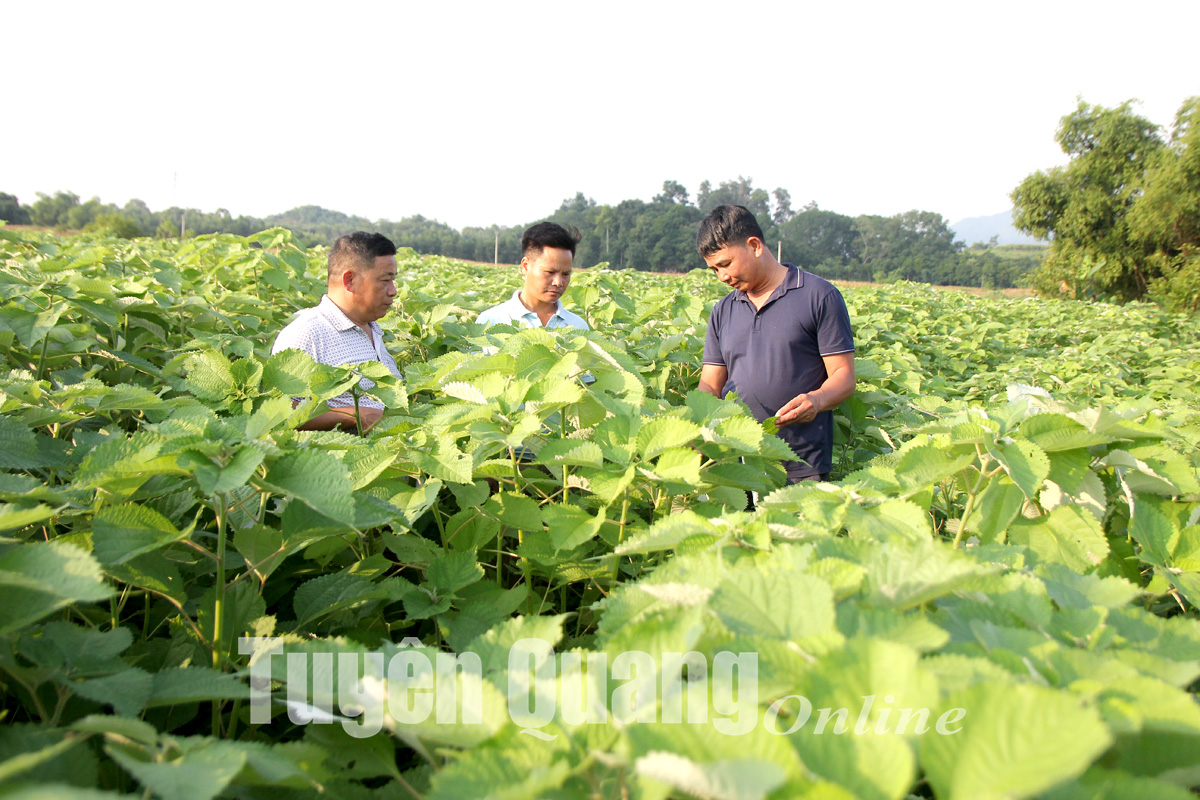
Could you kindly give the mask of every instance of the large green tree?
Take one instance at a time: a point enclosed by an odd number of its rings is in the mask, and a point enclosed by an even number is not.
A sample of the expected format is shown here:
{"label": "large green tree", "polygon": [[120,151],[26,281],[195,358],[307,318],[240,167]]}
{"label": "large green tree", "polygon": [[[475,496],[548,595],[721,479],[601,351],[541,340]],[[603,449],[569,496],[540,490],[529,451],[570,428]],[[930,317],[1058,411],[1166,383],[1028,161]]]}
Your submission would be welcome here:
{"label": "large green tree", "polygon": [[1164,146],[1156,125],[1131,111],[1131,101],[1112,109],[1079,101],[1077,108],[1062,119],[1055,138],[1070,159],[1069,165],[1031,174],[1012,193],[1015,227],[1040,238],[1052,240],[1050,250],[1035,278],[1035,285],[1043,292],[1135,299],[1145,294],[1153,277],[1148,258],[1155,250],[1152,244],[1132,234],[1129,213],[1145,187],[1146,172]]}
{"label": "large green tree", "polygon": [[1148,270],[1157,277],[1150,288],[1150,294],[1173,309],[1200,311],[1200,96],[1187,99],[1177,114],[1171,137],[1166,147],[1157,151],[1146,172],[1143,193],[1135,202],[1131,211],[1129,225],[1132,238],[1142,249],[1153,251],[1148,259]]}
{"label": "large green tree", "polygon": [[0,192],[0,219],[12,224],[29,224],[30,220],[28,210],[21,205],[18,198],[11,194]]}

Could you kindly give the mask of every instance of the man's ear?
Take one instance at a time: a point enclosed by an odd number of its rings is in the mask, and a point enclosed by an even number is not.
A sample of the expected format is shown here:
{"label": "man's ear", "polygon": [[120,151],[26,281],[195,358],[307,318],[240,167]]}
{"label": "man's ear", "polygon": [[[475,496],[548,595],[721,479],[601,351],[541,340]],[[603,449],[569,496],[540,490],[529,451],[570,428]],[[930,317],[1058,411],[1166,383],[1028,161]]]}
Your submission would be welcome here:
{"label": "man's ear", "polygon": [[342,289],[347,292],[353,292],[356,288],[355,282],[356,274],[353,269],[347,269],[342,272],[340,278]]}
{"label": "man's ear", "polygon": [[756,258],[761,256],[765,246],[761,239],[751,235],[746,242],[746,246],[753,254]]}
{"label": "man's ear", "polygon": [[522,274],[527,273],[529,266],[529,262],[528,258],[523,256],[520,262],[520,267]]}

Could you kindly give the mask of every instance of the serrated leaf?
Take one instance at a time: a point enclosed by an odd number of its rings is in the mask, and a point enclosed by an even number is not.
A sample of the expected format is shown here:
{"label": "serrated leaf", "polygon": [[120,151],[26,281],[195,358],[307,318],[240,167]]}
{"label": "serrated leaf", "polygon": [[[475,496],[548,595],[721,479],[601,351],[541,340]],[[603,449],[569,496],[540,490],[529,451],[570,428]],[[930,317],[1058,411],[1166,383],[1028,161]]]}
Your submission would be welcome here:
{"label": "serrated leaf", "polygon": [[717,588],[709,606],[735,635],[756,636],[793,640],[830,631],[835,627],[833,592],[829,584],[809,574],[789,571],[773,571],[767,574],[756,570],[739,570],[728,575]]}
{"label": "serrated leaf", "polygon": [[211,740],[192,747],[174,760],[149,762],[140,760],[121,749],[110,746],[107,751],[118,764],[137,779],[140,784],[161,797],[176,800],[211,800],[233,781],[246,763],[245,753],[233,743]]}
{"label": "serrated leaf", "polygon": [[1078,506],[1060,506],[1048,514],[1033,520],[1018,519],[1010,526],[1008,536],[1010,543],[1027,546],[1037,556],[1039,561],[1063,564],[1080,573],[1090,571],[1103,562],[1109,551],[1108,543],[1098,521],[1090,514]]}
{"label": "serrated leaf", "polygon": [[761,800],[785,782],[787,776],[778,765],[749,758],[730,759],[701,764],[671,752],[653,751],[635,761],[635,770],[639,775],[655,780],[704,800]]}
{"label": "serrated leaf", "polygon": [[464,401],[480,405],[485,405],[489,403],[489,399],[476,387],[468,383],[456,381],[444,384],[441,388],[442,392],[448,396]]}
{"label": "serrated leaf", "polygon": [[215,700],[237,700],[250,698],[250,687],[234,675],[221,673],[206,667],[191,666],[165,669],[154,673],[150,695],[146,703],[147,708],[176,705],[185,703]]}
{"label": "serrated leaf", "polygon": [[1114,441],[1112,437],[1089,431],[1078,422],[1062,414],[1044,413],[1034,415],[1023,421],[1018,430],[1020,434],[1035,444],[1043,451],[1048,453],[1089,447]]}
{"label": "serrated leaf", "polygon": [[716,423],[712,440],[740,452],[757,452],[764,438],[763,426],[753,419],[745,416],[734,416],[723,419]]}
{"label": "serrated leaf", "polygon": [[966,531],[977,534],[983,544],[999,541],[1020,512],[1026,500],[1025,493],[1010,480],[1007,475],[995,475],[978,496],[970,515],[965,522]]}
{"label": "serrated leaf", "polygon": [[688,488],[694,487],[701,482],[700,472],[701,456],[699,452],[689,448],[672,448],[662,451],[652,469],[653,474],[663,481],[679,483]]}
{"label": "serrated leaf", "polygon": [[0,605],[0,634],[10,633],[75,602],[93,602],[106,599],[113,591],[104,584],[100,565],[92,555],[73,545],[55,541],[17,545],[0,556],[0,589],[6,598]]}
{"label": "serrated leaf", "polygon": [[971,464],[975,459],[974,454],[966,453],[954,456],[933,444],[927,444],[912,448],[905,452],[896,468],[896,478],[905,489],[912,490],[925,487],[942,481]]}
{"label": "serrated leaf", "polygon": [[538,504],[532,498],[506,491],[497,493],[489,497],[483,508],[484,513],[500,520],[503,524],[516,529],[528,531],[541,531],[542,527]]}
{"label": "serrated leaf", "polygon": [[565,439],[556,439],[546,443],[538,452],[536,462],[542,464],[560,466],[578,466],[598,468],[603,467],[603,457],[600,447],[592,442],[582,442]]}
{"label": "serrated leaf", "polygon": [[297,619],[297,626],[302,627],[324,616],[372,601],[386,598],[388,593],[378,587],[365,577],[347,572],[342,572],[324,575],[305,582],[294,593],[293,606]]}
{"label": "serrated leaf", "polygon": [[901,610],[913,608],[949,593],[975,576],[997,571],[998,567],[979,564],[945,543],[928,540],[911,544],[897,541],[884,545],[874,552],[867,563],[871,602],[880,607]]}
{"label": "serrated leaf", "polygon": [[998,444],[988,450],[998,460],[1012,480],[1030,500],[1034,500],[1043,482],[1049,474],[1050,466],[1049,460],[1043,451],[1031,442],[1017,440],[1008,444]]}
{"label": "serrated leaf", "polygon": [[475,551],[471,550],[438,557],[431,562],[426,572],[426,579],[442,594],[452,593],[483,578],[484,572],[477,562]]}
{"label": "serrated leaf", "polygon": [[920,739],[920,760],[936,796],[948,800],[994,800],[1032,797],[1061,782],[1081,774],[1113,741],[1095,709],[1084,707],[1077,695],[1026,684],[992,684],[987,682],[953,694],[943,704],[944,709],[964,709],[964,715],[954,727],[962,730],[954,735],[927,735]]}
{"label": "serrated leaf", "polygon": [[235,381],[230,361],[221,353],[215,350],[206,350],[189,356],[186,360],[187,378],[187,388],[198,398],[212,402],[223,401],[235,391]]}
{"label": "serrated leaf", "polygon": [[325,452],[314,450],[302,450],[285,455],[274,463],[268,471],[265,482],[274,488],[307,505],[316,511],[334,520],[350,524],[354,520],[353,486],[345,465],[335,457]]}
{"label": "serrated leaf", "polygon": [[637,435],[637,448],[644,459],[653,459],[668,449],[685,446],[701,436],[701,427],[686,419],[675,417],[658,417],[643,424]]}
{"label": "serrated leaf", "polygon": [[571,550],[595,538],[606,520],[603,509],[595,516],[576,506],[566,506],[559,504],[549,504],[541,509],[541,518],[547,529],[547,535],[554,551]]}
{"label": "serrated leaf", "polygon": [[290,349],[272,355],[264,365],[262,384],[263,390],[276,390],[287,396],[304,396],[309,394],[309,383],[315,371],[314,361],[305,351]]}
{"label": "serrated leaf", "polygon": [[151,695],[155,677],[142,669],[131,668],[111,675],[80,682],[71,685],[72,690],[78,695],[103,705],[111,705],[119,715],[135,717],[142,711]]}
{"label": "serrated leaf", "polygon": [[36,443],[33,431],[21,421],[13,417],[7,416],[0,416],[0,468],[9,469],[24,469],[33,466],[31,462],[36,450]]}

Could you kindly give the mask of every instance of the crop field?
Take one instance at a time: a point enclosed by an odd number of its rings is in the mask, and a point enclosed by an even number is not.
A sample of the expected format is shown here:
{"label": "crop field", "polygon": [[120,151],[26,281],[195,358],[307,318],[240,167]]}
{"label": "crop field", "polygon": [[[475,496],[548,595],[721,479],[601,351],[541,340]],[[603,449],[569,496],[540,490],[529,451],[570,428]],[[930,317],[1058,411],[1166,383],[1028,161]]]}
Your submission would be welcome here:
{"label": "crop field", "polygon": [[[1125,306],[978,296],[910,284],[843,288],[857,340],[857,393],[838,410],[833,482],[783,487],[786,446],[737,402],[696,392],[707,314],[726,289],[703,272],[678,276],[598,269],[577,270],[565,301],[594,331],[482,329],[471,321],[518,286],[516,271],[401,252],[394,310],[381,322],[405,379],[371,366],[330,368],[294,351],[268,356],[273,339],[295,310],[316,304],[324,288],[326,250],[299,248],[286,230],[162,242],[0,230],[0,687],[0,798],[381,798],[553,798],[899,800],[910,797],[1186,800],[1200,783],[1200,321],[1139,303]],[[366,375],[390,410],[365,436],[295,431],[326,400],[355,386]]]}

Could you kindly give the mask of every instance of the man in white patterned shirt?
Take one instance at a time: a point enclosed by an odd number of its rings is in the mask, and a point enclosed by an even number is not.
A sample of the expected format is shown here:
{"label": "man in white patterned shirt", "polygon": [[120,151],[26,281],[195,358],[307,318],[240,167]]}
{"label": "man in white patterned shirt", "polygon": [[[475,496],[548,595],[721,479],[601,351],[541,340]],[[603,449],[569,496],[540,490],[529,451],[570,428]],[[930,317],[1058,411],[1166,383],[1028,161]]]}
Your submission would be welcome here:
{"label": "man in white patterned shirt", "polygon": [[516,327],[573,328],[588,330],[589,326],[583,318],[563,308],[560,299],[570,282],[575,251],[580,235],[553,222],[541,222],[527,229],[523,234],[521,242],[522,256],[520,267],[524,280],[524,287],[514,292],[509,300],[486,310],[479,315],[476,322],[487,325],[506,324]]}
{"label": "man in white patterned shirt", "polygon": [[[334,366],[371,361],[381,361],[396,377],[400,377],[397,364],[384,345],[378,320],[389,311],[396,293],[395,281],[397,269],[395,244],[381,234],[359,231],[337,238],[329,254],[327,292],[316,307],[301,310],[279,334],[272,347],[272,355],[287,349],[304,350],[314,361]],[[300,426],[301,430],[357,429],[352,394],[347,392],[326,402],[330,410],[317,416]],[[380,419],[384,409],[383,403],[371,397],[359,397],[359,411],[364,431]],[[359,385],[365,392],[375,385],[364,377]]]}

